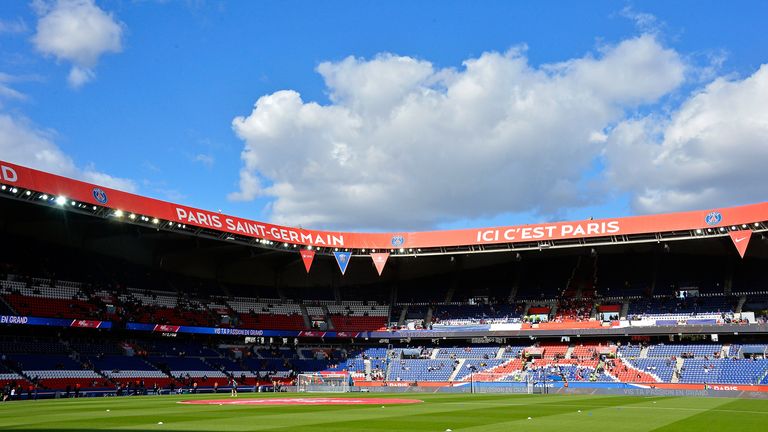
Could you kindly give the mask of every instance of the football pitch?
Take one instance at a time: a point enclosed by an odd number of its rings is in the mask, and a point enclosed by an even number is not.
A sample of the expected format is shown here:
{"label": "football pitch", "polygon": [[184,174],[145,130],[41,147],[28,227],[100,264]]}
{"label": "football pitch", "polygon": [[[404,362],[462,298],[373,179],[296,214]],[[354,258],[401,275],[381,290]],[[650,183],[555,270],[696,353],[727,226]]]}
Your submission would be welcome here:
{"label": "football pitch", "polygon": [[368,394],[286,394],[251,396],[242,393],[237,400],[280,398],[351,398],[355,399],[382,398],[416,399],[424,402],[398,405],[381,404],[371,405],[257,405],[204,404],[183,404],[179,401],[229,398],[221,393],[216,395],[97,398],[58,400],[19,401],[0,404],[0,430],[80,431],[115,430],[189,431],[242,431],[257,430],[280,431],[459,431],[561,430],[668,431],[763,430],[768,422],[768,400],[711,398],[547,395],[400,394],[396,395]]}

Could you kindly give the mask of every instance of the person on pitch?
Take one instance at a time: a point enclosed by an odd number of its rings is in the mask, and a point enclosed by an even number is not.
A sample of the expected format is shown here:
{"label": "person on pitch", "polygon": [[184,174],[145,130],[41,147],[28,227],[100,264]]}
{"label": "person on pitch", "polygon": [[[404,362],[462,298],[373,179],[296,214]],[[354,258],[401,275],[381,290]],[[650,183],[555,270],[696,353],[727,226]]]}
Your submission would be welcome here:
{"label": "person on pitch", "polygon": [[237,388],[238,384],[235,378],[233,377],[231,380],[231,397],[237,397]]}

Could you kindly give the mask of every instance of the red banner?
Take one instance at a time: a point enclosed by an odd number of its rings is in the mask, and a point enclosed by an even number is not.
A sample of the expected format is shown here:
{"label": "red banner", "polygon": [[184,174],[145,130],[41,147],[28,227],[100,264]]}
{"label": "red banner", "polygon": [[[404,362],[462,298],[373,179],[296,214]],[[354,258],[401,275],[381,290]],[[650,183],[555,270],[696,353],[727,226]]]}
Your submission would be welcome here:
{"label": "red banner", "polygon": [[315,254],[315,250],[302,250],[300,251],[302,260],[306,269],[307,273],[309,273]]}
{"label": "red banner", "polygon": [[744,258],[748,245],[752,235],[752,230],[744,230],[742,231],[733,231],[729,232],[730,237],[736,248],[741,257]]}
{"label": "red banner", "polygon": [[382,272],[390,254],[388,253],[371,253],[371,257],[376,268],[378,272],[379,276],[381,276]]}
{"label": "red banner", "polygon": [[181,326],[176,325],[158,324],[154,327],[153,331],[157,332],[172,333],[178,333],[178,330],[179,332]]}
{"label": "red banner", "polygon": [[321,338],[325,336],[326,332],[318,331],[303,331],[298,335],[301,337],[319,337]]}
{"label": "red banner", "polygon": [[354,338],[358,337],[359,333],[360,332],[337,332],[336,335],[337,338]]}
{"label": "red banner", "polygon": [[78,202],[104,206],[127,213],[131,213],[247,237],[263,239],[276,242],[323,247],[384,250],[407,249],[529,242],[538,242],[571,239],[707,229],[718,230],[725,227],[748,225],[768,220],[768,202],[737,207],[668,214],[567,222],[547,223],[503,227],[402,233],[358,233],[322,231],[288,227],[250,220],[144,197],[0,161],[0,182],[58,197],[63,196]]}
{"label": "red banner", "polygon": [[72,327],[91,328],[98,328],[102,325],[102,321],[87,320],[73,320],[70,326]]}

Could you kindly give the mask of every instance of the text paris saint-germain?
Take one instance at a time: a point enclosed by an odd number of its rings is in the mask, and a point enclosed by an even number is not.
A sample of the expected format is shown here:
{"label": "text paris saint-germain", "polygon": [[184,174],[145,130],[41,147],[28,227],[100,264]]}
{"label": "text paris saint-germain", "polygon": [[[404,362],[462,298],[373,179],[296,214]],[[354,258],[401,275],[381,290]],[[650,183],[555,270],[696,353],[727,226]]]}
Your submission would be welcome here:
{"label": "text paris saint-germain", "polygon": [[240,233],[244,235],[271,239],[296,244],[307,244],[340,247],[344,247],[344,235],[339,233],[329,233],[307,232],[285,227],[272,226],[265,224],[240,220],[236,218],[198,211],[190,211],[180,208],[175,208],[179,222],[201,225],[216,229],[224,229],[230,232]]}

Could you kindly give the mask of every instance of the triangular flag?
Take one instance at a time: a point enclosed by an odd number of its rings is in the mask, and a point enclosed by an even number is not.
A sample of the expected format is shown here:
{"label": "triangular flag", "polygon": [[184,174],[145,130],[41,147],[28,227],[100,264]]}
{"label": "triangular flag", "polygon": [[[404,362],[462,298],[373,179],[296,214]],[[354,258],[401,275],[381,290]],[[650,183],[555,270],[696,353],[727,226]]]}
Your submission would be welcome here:
{"label": "triangular flag", "polygon": [[733,231],[729,232],[730,237],[738,251],[741,257],[744,258],[748,245],[752,235],[752,230],[744,230],[742,231]]}
{"label": "triangular flag", "polygon": [[371,257],[376,268],[378,272],[379,276],[381,276],[382,272],[390,254],[388,253],[371,253]]}
{"label": "triangular flag", "polygon": [[334,252],[334,255],[341,271],[343,276],[344,275],[348,265],[351,256],[351,252]]}
{"label": "triangular flag", "polygon": [[315,254],[315,250],[302,250],[300,251],[302,260],[304,263],[307,273],[309,273]]}

